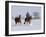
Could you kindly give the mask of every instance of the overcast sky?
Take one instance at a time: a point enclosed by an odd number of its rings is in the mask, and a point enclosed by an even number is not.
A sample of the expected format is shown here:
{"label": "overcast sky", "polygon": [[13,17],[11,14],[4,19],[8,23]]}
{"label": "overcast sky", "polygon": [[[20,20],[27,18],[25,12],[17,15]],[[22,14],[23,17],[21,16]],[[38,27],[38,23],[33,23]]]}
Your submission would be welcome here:
{"label": "overcast sky", "polygon": [[40,16],[41,12],[41,7],[31,6],[20,6],[12,5],[11,8],[11,15],[14,17],[21,15],[23,17],[25,17],[27,12],[29,12],[32,17],[34,12],[38,12]]}

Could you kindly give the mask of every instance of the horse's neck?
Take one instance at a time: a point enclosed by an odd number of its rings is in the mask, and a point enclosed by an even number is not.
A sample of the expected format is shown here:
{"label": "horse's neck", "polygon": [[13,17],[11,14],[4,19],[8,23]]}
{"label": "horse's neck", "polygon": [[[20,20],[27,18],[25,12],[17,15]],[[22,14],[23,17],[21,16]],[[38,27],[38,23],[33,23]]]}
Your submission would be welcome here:
{"label": "horse's neck", "polygon": [[21,17],[18,18],[21,19]]}

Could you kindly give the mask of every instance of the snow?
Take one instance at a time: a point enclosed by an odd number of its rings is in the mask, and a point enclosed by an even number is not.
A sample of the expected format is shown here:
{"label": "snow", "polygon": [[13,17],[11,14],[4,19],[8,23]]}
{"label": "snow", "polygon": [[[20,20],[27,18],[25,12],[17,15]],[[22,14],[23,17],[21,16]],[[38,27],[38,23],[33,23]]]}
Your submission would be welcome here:
{"label": "snow", "polygon": [[28,30],[39,30],[41,27],[41,20],[39,19],[33,19],[31,23],[32,24],[26,24],[28,23],[24,24],[23,25],[24,22],[24,18],[23,20],[21,19],[22,21],[23,22],[19,24],[15,24],[15,22],[12,18],[11,25],[11,30],[13,31],[17,31]]}

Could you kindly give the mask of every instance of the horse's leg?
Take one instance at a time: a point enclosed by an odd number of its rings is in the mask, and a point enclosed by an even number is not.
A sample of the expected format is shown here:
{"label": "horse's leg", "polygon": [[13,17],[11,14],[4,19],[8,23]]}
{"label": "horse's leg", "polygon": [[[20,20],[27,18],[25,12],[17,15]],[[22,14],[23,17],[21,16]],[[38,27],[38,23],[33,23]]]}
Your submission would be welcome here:
{"label": "horse's leg", "polygon": [[20,21],[16,22],[19,24],[20,24]]}
{"label": "horse's leg", "polygon": [[16,23],[17,25],[17,22]]}
{"label": "horse's leg", "polygon": [[31,19],[29,22],[30,25],[31,21]]}
{"label": "horse's leg", "polygon": [[21,22],[22,21],[19,21],[19,25]]}
{"label": "horse's leg", "polygon": [[20,22],[21,24],[21,21]]}
{"label": "horse's leg", "polygon": [[17,22],[15,22],[15,25],[17,25]]}
{"label": "horse's leg", "polygon": [[20,21],[17,23],[20,24]]}
{"label": "horse's leg", "polygon": [[26,23],[29,24],[29,22]]}
{"label": "horse's leg", "polygon": [[25,22],[24,23],[25,25]]}
{"label": "horse's leg", "polygon": [[30,20],[29,23],[30,25]]}

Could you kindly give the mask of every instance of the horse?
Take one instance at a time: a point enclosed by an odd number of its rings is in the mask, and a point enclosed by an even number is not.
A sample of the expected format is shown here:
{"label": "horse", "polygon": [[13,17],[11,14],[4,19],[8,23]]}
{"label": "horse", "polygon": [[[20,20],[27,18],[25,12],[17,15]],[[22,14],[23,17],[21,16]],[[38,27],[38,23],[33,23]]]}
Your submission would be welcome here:
{"label": "horse", "polygon": [[27,22],[30,24],[32,19],[32,16],[28,16],[30,17],[26,17],[25,20],[24,25],[26,21]]}
{"label": "horse", "polygon": [[21,15],[18,15],[20,16],[15,18],[15,23],[18,24],[16,23],[21,23]]}

